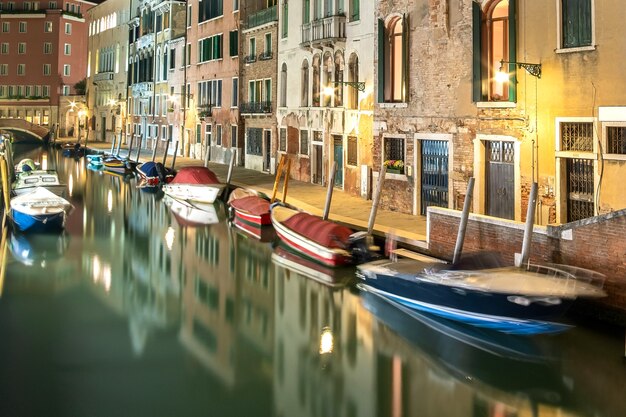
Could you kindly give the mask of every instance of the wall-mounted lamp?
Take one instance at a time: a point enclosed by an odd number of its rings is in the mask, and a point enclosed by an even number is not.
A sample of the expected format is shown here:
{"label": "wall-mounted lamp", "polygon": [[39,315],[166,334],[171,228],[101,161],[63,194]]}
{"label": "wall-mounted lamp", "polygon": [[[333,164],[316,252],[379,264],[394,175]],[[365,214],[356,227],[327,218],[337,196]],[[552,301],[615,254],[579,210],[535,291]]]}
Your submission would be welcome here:
{"label": "wall-mounted lamp", "polygon": [[531,63],[519,62],[507,61],[501,60],[500,65],[499,72],[503,72],[504,64],[510,64],[516,65],[526,70],[530,74],[538,78],[541,78],[541,64],[535,64]]}

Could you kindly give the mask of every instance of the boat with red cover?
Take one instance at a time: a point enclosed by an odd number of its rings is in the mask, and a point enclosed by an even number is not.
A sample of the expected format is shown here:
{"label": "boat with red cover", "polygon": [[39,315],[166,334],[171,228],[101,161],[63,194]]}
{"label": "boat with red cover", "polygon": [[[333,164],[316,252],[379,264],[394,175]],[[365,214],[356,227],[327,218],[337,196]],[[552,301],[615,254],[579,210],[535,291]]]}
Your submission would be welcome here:
{"label": "boat with red cover", "polygon": [[331,221],[323,220],[316,216],[279,205],[273,205],[271,209],[271,220],[280,239],[289,247],[297,252],[326,265],[337,266],[359,263],[371,257],[373,248],[368,243],[369,238],[365,232],[354,233],[351,229]]}
{"label": "boat with red cover", "polygon": [[258,227],[267,225],[271,225],[270,206],[270,202],[268,197],[255,191],[239,188],[234,190],[229,197],[228,202],[234,214],[235,219],[247,224]]}
{"label": "boat with red cover", "polygon": [[171,182],[162,186],[163,192],[173,198],[189,202],[201,203],[205,203],[209,204],[214,203],[225,187],[225,184],[221,183],[215,174],[206,167],[202,166],[191,166],[181,168]]}

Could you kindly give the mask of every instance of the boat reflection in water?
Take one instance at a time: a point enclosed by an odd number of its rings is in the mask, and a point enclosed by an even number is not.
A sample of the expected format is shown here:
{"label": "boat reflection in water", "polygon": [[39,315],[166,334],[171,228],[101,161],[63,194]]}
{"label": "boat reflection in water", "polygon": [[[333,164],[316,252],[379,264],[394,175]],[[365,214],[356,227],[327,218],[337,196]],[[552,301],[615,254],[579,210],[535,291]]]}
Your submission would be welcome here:
{"label": "boat reflection in water", "polygon": [[9,246],[14,259],[27,266],[39,267],[45,269],[48,263],[62,258],[69,245],[69,235],[64,231],[57,233],[24,234],[14,231],[10,233],[9,242]]}
{"label": "boat reflection in water", "polygon": [[163,200],[164,204],[169,208],[181,226],[188,226],[192,227],[208,225],[217,223],[225,217],[223,206],[220,202],[210,203],[201,203],[185,201],[164,195]]}
{"label": "boat reflection in water", "polygon": [[[377,331],[383,344],[391,338],[388,328],[417,348],[433,370],[422,375],[436,375],[443,385],[459,394],[461,385],[467,389],[475,410],[482,409],[477,415],[496,415],[498,409],[504,415],[560,415],[568,409],[575,409],[573,392],[560,368],[560,361],[548,350],[551,336],[537,336],[533,337],[509,335],[456,322],[412,310],[393,301],[366,290],[364,286],[358,285],[362,288],[361,297],[362,303],[383,325]],[[391,373],[395,367],[391,364]]]}

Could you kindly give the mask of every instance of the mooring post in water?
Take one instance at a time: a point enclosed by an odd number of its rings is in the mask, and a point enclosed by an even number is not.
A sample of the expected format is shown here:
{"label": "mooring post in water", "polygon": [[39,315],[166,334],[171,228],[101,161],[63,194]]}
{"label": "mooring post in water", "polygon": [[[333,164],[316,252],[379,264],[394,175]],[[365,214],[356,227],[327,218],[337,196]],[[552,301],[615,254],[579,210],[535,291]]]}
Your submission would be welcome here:
{"label": "mooring post in water", "polygon": [[368,224],[368,234],[372,234],[379,202],[381,195],[381,191],[384,180],[386,173],[387,167],[383,165],[381,168],[379,175],[377,186],[374,194],[372,206]]}
{"label": "mooring post in water", "polygon": [[337,163],[338,162],[334,161],[331,169],[329,178],[328,183],[326,199],[322,219],[327,220],[329,215],[330,207],[334,186],[334,181],[337,170]]}
{"label": "mooring post in water", "polygon": [[531,190],[528,202],[527,216],[526,221],[521,254],[519,267],[524,267],[528,263],[530,255],[530,249],[532,238],[533,231],[535,210],[538,190],[538,186],[536,182],[534,182],[531,187]]}
{"label": "mooring post in water", "polygon": [[[174,150],[173,155],[171,167],[171,170],[174,170],[177,154],[176,150],[175,152]],[[178,148],[178,141],[175,141],[174,144],[174,149],[177,150]],[[165,158],[163,164],[165,165]]]}
{"label": "mooring post in water", "polygon": [[139,138],[138,147],[137,146],[136,161],[138,164],[139,160],[141,149],[141,144],[142,140],[140,136]]}
{"label": "mooring post in water", "polygon": [[[167,141],[165,145],[165,148],[162,161],[162,164],[165,166],[169,149],[169,147],[170,141]],[[176,146],[174,149],[174,153],[176,153]]]}
{"label": "mooring post in water", "polygon": [[114,153],[116,142],[116,137],[114,134],[113,137],[111,145],[111,149],[110,154],[113,155],[114,155]]}
{"label": "mooring post in water", "polygon": [[452,264],[456,265],[460,259],[461,254],[466,232],[467,222],[468,221],[470,205],[472,200],[474,183],[475,181],[474,177],[470,177],[467,188],[462,214],[460,221],[453,257]]}
{"label": "mooring post in water", "polygon": [[116,155],[119,156],[120,151],[122,142],[122,134],[121,132],[119,138],[116,151]]}
{"label": "mooring post in water", "polygon": [[[158,148],[157,143],[154,143],[154,145],[151,160],[153,162],[155,161],[157,150]],[[169,141],[168,142],[169,144]]]}
{"label": "mooring post in water", "polygon": [[230,159],[229,164],[229,168],[227,173],[226,184],[226,188],[228,188],[230,184],[232,176],[234,166],[236,158],[236,150],[232,150]]}
{"label": "mooring post in water", "polygon": [[134,135],[132,135],[130,141],[128,149],[127,158],[128,159],[130,160],[131,156],[131,154],[133,146],[134,139]]}

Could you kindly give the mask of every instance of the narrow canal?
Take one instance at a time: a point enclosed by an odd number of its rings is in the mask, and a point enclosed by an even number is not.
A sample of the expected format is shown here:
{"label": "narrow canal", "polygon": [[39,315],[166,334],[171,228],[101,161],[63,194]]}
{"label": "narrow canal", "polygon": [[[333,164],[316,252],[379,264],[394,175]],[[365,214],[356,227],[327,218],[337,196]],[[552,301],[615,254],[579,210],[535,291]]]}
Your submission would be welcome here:
{"label": "narrow canal", "polygon": [[5,280],[0,285],[0,416],[343,416],[347,417],[454,416],[626,416],[626,372],[623,333],[587,324],[557,336],[528,338],[486,333],[442,321],[417,320],[356,289],[352,281],[341,281],[330,287],[281,263],[270,243],[261,243],[227,225],[225,207],[216,205],[219,223],[196,228],[171,213],[159,195],[139,192],[133,180],[86,169],[84,159],[76,160],[39,149],[17,150],[16,160],[28,156],[59,172],[75,207],[62,234],[35,236],[9,233]]}

